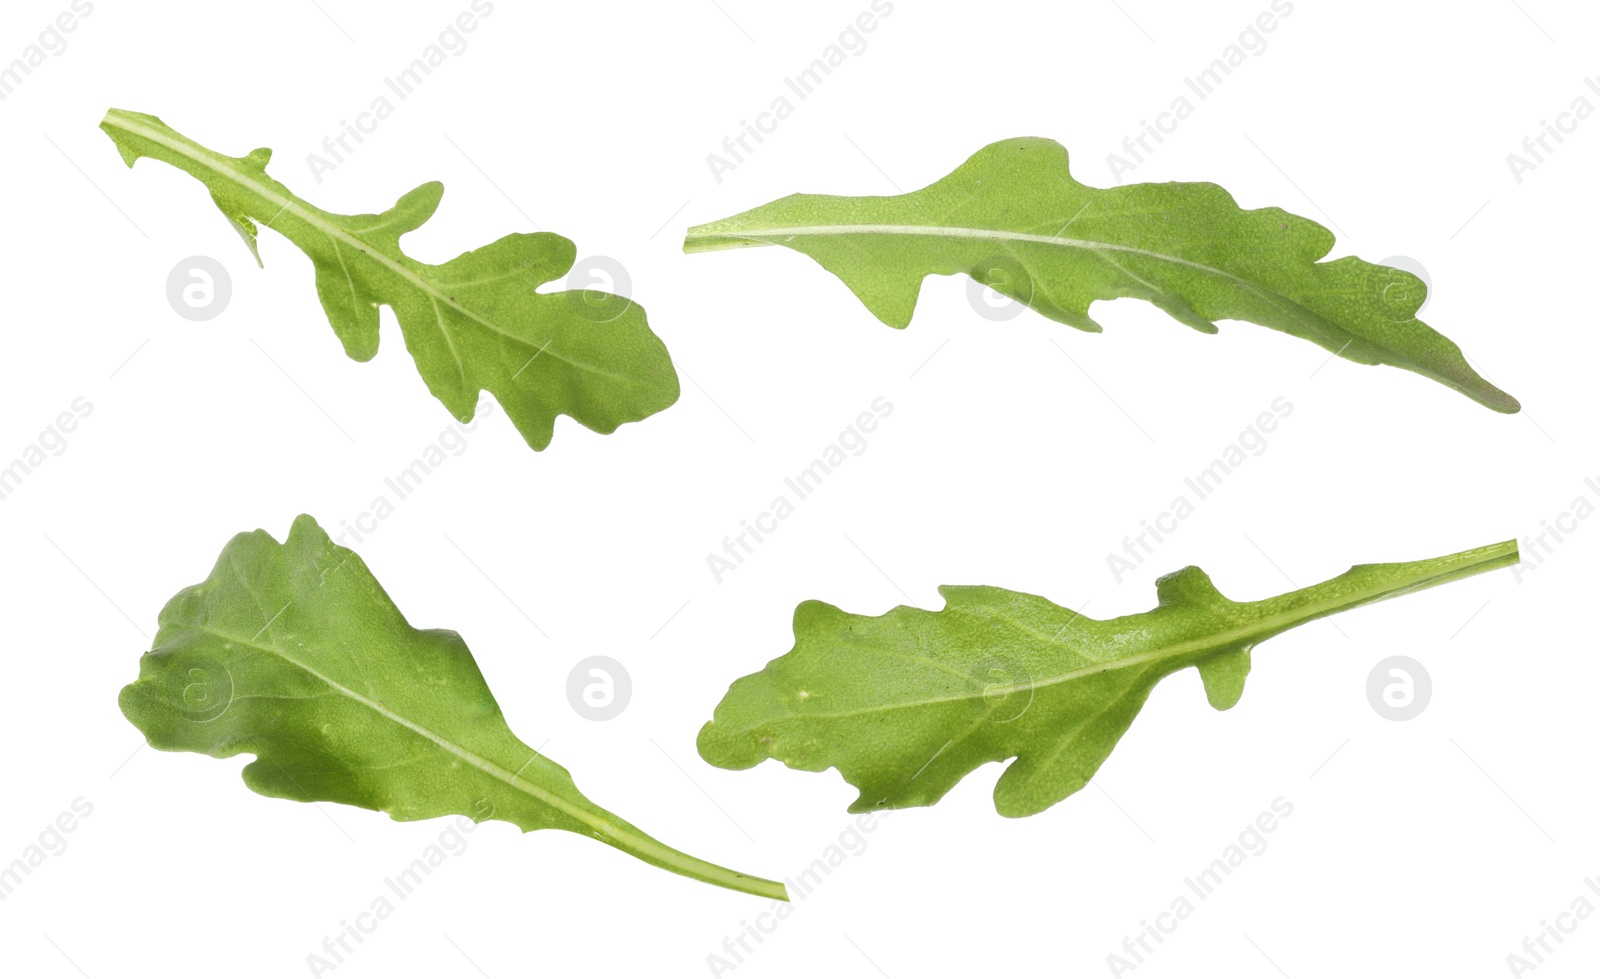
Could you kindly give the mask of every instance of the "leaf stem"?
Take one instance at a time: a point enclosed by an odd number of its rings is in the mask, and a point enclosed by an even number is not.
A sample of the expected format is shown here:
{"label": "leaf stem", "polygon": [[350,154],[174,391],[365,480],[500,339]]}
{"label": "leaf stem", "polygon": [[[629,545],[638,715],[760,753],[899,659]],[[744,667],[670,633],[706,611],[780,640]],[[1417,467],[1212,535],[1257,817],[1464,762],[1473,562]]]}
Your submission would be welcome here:
{"label": "leaf stem", "polygon": [[735,871],[687,854],[660,843],[647,835],[628,825],[628,831],[619,832],[615,837],[601,840],[645,862],[689,878],[747,894],[786,902],[790,900],[785,884]]}
{"label": "leaf stem", "polygon": [[[1426,589],[1518,563],[1519,552],[1517,540],[1509,540],[1427,560],[1354,566],[1348,571],[1331,579],[1277,597],[1244,604],[1273,613],[1274,635],[1289,627],[1390,598]],[[1278,624],[1285,617],[1293,620],[1284,624]]]}

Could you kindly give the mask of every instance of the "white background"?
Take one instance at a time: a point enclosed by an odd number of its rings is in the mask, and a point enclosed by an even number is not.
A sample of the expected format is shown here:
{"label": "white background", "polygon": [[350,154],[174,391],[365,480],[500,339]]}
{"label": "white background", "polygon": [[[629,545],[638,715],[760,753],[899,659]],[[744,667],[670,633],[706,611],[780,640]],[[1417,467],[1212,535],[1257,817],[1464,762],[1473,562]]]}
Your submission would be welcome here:
{"label": "white background", "polygon": [[[1596,489],[1593,270],[1600,121],[1588,120],[1518,184],[1505,157],[1587,89],[1598,15],[1573,2],[1294,2],[1292,15],[1129,179],[1217,181],[1248,207],[1279,205],[1341,229],[1334,255],[1415,258],[1435,284],[1425,317],[1527,408],[1503,417],[1415,374],[1336,361],[1312,344],[1243,323],[1205,337],[1130,299],[1096,307],[1107,332],[1091,337],[1029,314],[998,324],[975,313],[961,279],[929,279],[910,329],[888,330],[810,260],[779,248],[683,257],[682,230],[797,191],[875,195],[924,186],[994,139],[1039,134],[1067,144],[1080,180],[1111,184],[1106,156],[1172,100],[1269,5],[1259,2],[920,3],[901,0],[851,59],[719,185],[705,160],[868,7],[867,0],[526,5],[502,0],[454,56],[318,186],[304,160],[467,7],[467,2],[101,3],[0,107],[5,155],[0,256],[8,291],[0,456],[9,461],[81,395],[94,412],[0,507],[6,624],[0,862],[10,862],[80,796],[94,811],[0,907],[0,955],[8,975],[292,976],[445,827],[254,796],[231,761],[149,750],[115,707],[168,596],[203,577],[231,534],[262,526],[281,539],[300,511],[337,530],[452,422],[419,381],[388,311],[374,363],[346,360],[319,308],[305,256],[267,231],[261,271],[192,178],[149,160],[128,171],[96,124],[108,106],[148,112],[225,153],[273,146],[272,173],[319,206],[366,213],[430,178],[448,187],[439,215],[405,245],[432,262],[536,224],[620,261],[685,379],[677,406],[608,437],[560,420],[551,449],[535,455],[499,411],[358,549],[412,623],[463,633],[518,735],[567,766],[587,795],[683,850],[767,877],[793,876],[849,826],[852,790],[833,773],[716,770],[698,760],[693,739],[730,681],[789,649],[792,607],[810,597],[872,615],[904,602],[938,608],[940,583],[1002,584],[1106,617],[1149,608],[1156,576],[1196,562],[1234,599],[1261,598],[1365,562],[1416,559],[1532,533]],[[936,807],[895,813],[732,974],[757,976],[1110,975],[1107,959],[1280,795],[1294,815],[1135,972],[1139,976],[1505,976],[1508,956],[1600,875],[1594,819],[1594,565],[1600,525],[1589,520],[1521,581],[1505,570],[1305,627],[1262,647],[1241,704],[1215,713],[1192,671],[1165,681],[1091,787],[1037,817],[1002,820],[989,799],[998,766],[976,771]],[[488,823],[336,969],[337,976],[711,975],[707,958],[769,903],[667,874],[574,835]],[[895,407],[868,445],[719,586],[706,558],[879,395]],[[1280,395],[1294,414],[1120,586],[1105,560]],[[568,670],[592,654],[613,655],[632,673],[634,700],[615,721],[585,721],[566,701]],[[1433,676],[1433,702],[1415,721],[1383,720],[1364,693],[1372,666],[1396,653],[1418,658]],[[210,323],[180,319],[164,295],[173,265],[199,253],[232,272],[232,305]],[[18,56],[67,3],[11,0],[0,15],[0,60]],[[1600,962],[1600,920],[1589,918],[1537,968],[1540,979],[1591,974]]]}

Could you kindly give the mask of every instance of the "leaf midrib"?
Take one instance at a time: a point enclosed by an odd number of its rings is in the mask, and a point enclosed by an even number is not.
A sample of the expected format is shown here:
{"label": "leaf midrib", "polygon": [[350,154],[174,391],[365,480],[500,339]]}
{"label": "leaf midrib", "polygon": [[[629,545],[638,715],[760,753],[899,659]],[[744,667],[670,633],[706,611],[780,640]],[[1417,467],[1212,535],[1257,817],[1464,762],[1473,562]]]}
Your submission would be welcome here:
{"label": "leaf midrib", "polygon": [[324,683],[329,689],[373,711],[383,718],[427,739],[486,774],[570,816],[594,831],[599,839],[636,856],[647,857],[676,872],[754,894],[788,900],[781,884],[735,871],[672,848],[631,827],[620,826],[604,817],[612,815],[591,802],[583,806],[528,781],[427,727],[416,723],[340,683],[277,647],[231,635],[208,626],[184,623],[183,627],[229,642],[234,642],[275,657]]}
{"label": "leaf midrib", "polygon": [[615,835],[615,828],[605,821],[596,819],[591,812],[560,796],[524,780],[491,761],[450,739],[389,709],[382,702],[374,700],[337,681],[279,648],[226,633],[205,625],[186,624],[185,627],[230,643],[236,643],[275,657],[313,677],[340,695],[370,709],[385,719],[431,741],[485,773],[563,812],[608,835]]}
{"label": "leaf midrib", "polygon": [[749,878],[666,846],[639,832],[629,831],[597,815],[597,807],[587,808],[529,782],[450,739],[389,709],[381,703],[365,696],[325,675],[320,671],[278,648],[228,634],[207,626],[187,624],[186,627],[227,642],[237,643],[278,658],[323,683],[333,691],[373,711],[383,718],[429,740],[484,773],[552,807],[591,828],[603,839],[630,852],[649,855],[669,867],[697,866],[759,882],[757,878]]}
{"label": "leaf midrib", "polygon": [[[114,126],[157,143],[222,175],[280,207],[278,213],[261,223],[269,228],[285,210],[337,242],[341,241],[406,280],[436,303],[441,302],[489,330],[515,343],[532,347],[532,341],[509,332],[475,313],[399,262],[304,207],[293,194],[287,197],[236,168],[230,158],[188,145],[124,116],[109,114],[108,121]],[[628,379],[558,353],[550,356],[579,369],[620,382]],[[441,331],[454,348],[448,331],[440,320]],[[458,371],[464,372],[465,365],[458,360]]]}
{"label": "leaf midrib", "polygon": [[[1248,643],[1253,646],[1294,626],[1378,600],[1463,576],[1480,563],[1484,571],[1505,556],[1499,554],[1481,555],[1482,548],[1441,559],[1439,564],[1415,580],[1383,582],[1357,591],[1335,595],[1324,601],[1299,607],[1236,628],[1119,659],[1104,661],[1039,680],[985,686],[981,690],[831,713],[788,713],[782,720],[829,720],[1010,695],[1050,687],[1100,673],[1133,668],[1166,659],[1181,659],[1210,651],[1222,652]],[[1336,581],[1337,577],[1298,591],[1309,591]],[[1473,555],[1459,566],[1442,562]],[[1112,620],[1087,620],[1103,625]],[[1242,608],[1254,603],[1235,603]]]}
{"label": "leaf midrib", "polygon": [[751,886],[773,883],[719,866],[662,844],[642,832],[619,826],[598,814],[606,811],[591,803],[586,807],[528,781],[448,738],[389,709],[380,702],[360,694],[278,648],[228,634],[207,626],[186,624],[185,627],[227,642],[234,642],[276,657],[320,681],[333,691],[373,711],[383,718],[429,740],[484,773],[558,810],[594,830],[600,839],[637,856],[645,855],[680,873],[688,869],[708,880],[730,886],[728,879],[751,881]]}
{"label": "leaf midrib", "polygon": [[[1357,337],[1350,330],[1284,295],[1223,269],[1164,253],[1116,243],[993,229],[932,225],[907,225],[863,224],[859,225],[813,225],[720,232],[701,232],[693,228],[686,236],[687,241],[714,239],[740,239],[768,245],[777,243],[767,239],[786,237],[819,237],[881,234],[886,235],[923,236],[1033,243],[1097,251],[1118,251],[1189,267],[1205,273],[1228,279],[1272,301],[1310,316],[1352,337]],[[1124,274],[1139,278],[1123,269]]]}
{"label": "leaf midrib", "polygon": [[601,839],[636,855],[647,855],[669,868],[689,868],[714,880],[733,878],[749,880],[754,884],[770,883],[719,866],[667,846],[640,832],[621,827],[599,815],[603,810],[591,803],[589,807],[582,806],[525,780],[450,739],[389,709],[381,703],[363,695],[338,682],[279,648],[228,634],[207,626],[185,624],[189,628],[227,642],[234,642],[276,657],[320,681],[338,694],[366,707],[385,719],[429,740],[484,773],[566,814],[595,831]]}

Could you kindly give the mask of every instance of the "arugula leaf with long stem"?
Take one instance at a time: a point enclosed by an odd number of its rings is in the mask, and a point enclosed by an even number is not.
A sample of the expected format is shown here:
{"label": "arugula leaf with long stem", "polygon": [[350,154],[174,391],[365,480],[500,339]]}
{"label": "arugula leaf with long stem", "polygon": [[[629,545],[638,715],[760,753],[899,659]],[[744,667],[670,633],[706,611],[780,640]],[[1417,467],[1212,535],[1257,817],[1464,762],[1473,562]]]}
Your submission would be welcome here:
{"label": "arugula leaf with long stem", "polygon": [[584,797],[565,769],[512,734],[468,647],[455,631],[412,628],[356,553],[335,544],[310,516],[300,516],[282,545],[262,531],[240,534],[227,544],[208,579],[177,594],[162,611],[152,648],[141,658],[139,679],[122,690],[119,703],[124,714],[158,750],[199,752],[221,759],[248,752],[256,758],[242,770],[245,784],[261,795],[300,801],[329,801],[386,812],[399,821],[454,815],[510,821],[525,831],[554,827],[589,836],[665,870],[734,890],[787,901],[783,884],[733,871],[672,849]]}
{"label": "arugula leaf with long stem", "polygon": [[272,152],[262,147],[241,158],[217,153],[179,134],[153,115],[111,109],[100,123],[130,167],[142,156],[163,161],[199,179],[260,263],[256,229],[261,225],[282,233],[313,261],[318,295],[330,323],[349,357],[365,363],[378,353],[380,305],[389,305],[396,313],[408,350],[430,391],[462,422],[471,421],[482,389],[494,395],[530,446],[540,451],[551,442],[555,417],[565,414],[591,429],[605,434],[671,406],[679,395],[679,383],[664,345],[648,326],[643,308],[626,298],[592,290],[540,293],[535,288],[569,273],[575,260],[575,245],[554,233],[512,234],[436,266],[406,256],[399,239],[429,221],[440,203],[444,186],[436,181],[419,185],[382,214],[344,215],[325,211],[298,197],[265,172]]}
{"label": "arugula leaf with long stem", "polygon": [[1416,318],[1427,287],[1409,272],[1348,257],[1320,263],[1335,243],[1332,231],[1277,208],[1242,210],[1224,188],[1208,183],[1137,184],[1103,189],[1083,185],[1070,175],[1066,148],[1049,139],[1018,137],[983,148],[952,173],[927,187],[893,197],[795,194],[729,218],[688,229],[685,253],[778,244],[808,255],[844,282],[874,315],[893,328],[908,326],[925,276],[962,273],[1051,319],[1091,333],[1101,330],[1088,311],[1094,301],[1131,296],[1151,302],[1185,325],[1206,333],[1217,333],[1216,319],[1244,320],[1307,339],[1352,362],[1396,365],[1438,381],[1499,412],[1516,412],[1519,402],[1477,374],[1456,345]]}
{"label": "arugula leaf with long stem", "polygon": [[995,587],[941,587],[947,607],[936,612],[902,606],[876,617],[849,614],[823,602],[807,601],[794,611],[795,648],[732,685],[697,739],[702,758],[719,767],[744,770],[772,757],[805,772],[836,768],[860,793],[850,812],[932,805],[977,766],[1013,758],[993,790],[998,813],[1011,818],[1039,813],[1087,785],[1163,677],[1196,666],[1212,707],[1230,709],[1242,694],[1254,646],[1293,627],[1343,611],[1516,563],[1517,543],[1509,541],[1430,560],[1359,566],[1319,584],[1261,601],[1235,602],[1224,597],[1200,568],[1190,566],[1157,581],[1158,606],[1151,611],[1102,621],[1089,618],[1039,597]]}

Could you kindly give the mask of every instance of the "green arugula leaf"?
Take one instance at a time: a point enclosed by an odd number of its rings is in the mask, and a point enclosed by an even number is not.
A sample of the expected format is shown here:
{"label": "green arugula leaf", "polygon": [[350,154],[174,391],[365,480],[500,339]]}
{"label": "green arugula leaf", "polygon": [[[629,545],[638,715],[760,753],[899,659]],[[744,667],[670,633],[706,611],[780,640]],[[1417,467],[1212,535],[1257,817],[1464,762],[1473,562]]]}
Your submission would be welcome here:
{"label": "green arugula leaf", "polygon": [[1215,333],[1219,318],[1248,321],[1312,341],[1349,361],[1399,366],[1436,380],[1499,412],[1516,412],[1519,402],[1475,373],[1456,345],[1414,317],[1427,295],[1423,281],[1407,272],[1349,257],[1318,263],[1333,248],[1334,234],[1318,224],[1276,208],[1242,210],[1223,188],[1209,183],[1138,184],[1104,189],[1085,186],[1069,175],[1067,149],[1050,139],[1018,138],[986,146],[950,175],[921,190],[885,198],[796,194],[726,219],[690,228],[683,249],[689,253],[777,243],[806,254],[835,275],[883,322],[898,329],[909,325],[924,276],[962,273],[1054,320],[1092,333],[1102,330],[1087,312],[1093,301],[1126,297],[1145,299],[1200,332]]}
{"label": "green arugula leaf", "polygon": [[209,189],[214,201],[259,260],[257,224],[277,230],[308,255],[315,267],[317,292],[332,327],[351,358],[365,363],[378,353],[380,305],[394,309],[407,346],[428,388],[462,423],[472,420],[481,390],[490,391],[534,450],[550,444],[555,417],[565,413],[592,430],[606,434],[674,404],[680,387],[666,348],[649,328],[642,307],[625,298],[596,291],[536,292],[536,287],[567,274],[575,260],[575,244],[555,233],[512,234],[437,266],[405,256],[398,240],[430,219],[441,201],[443,184],[429,181],[404,195],[383,214],[343,215],[320,210],[265,173],[272,151],[261,147],[244,157],[223,156],[179,134],[154,116],[112,109],[100,123],[130,167],[142,156],[160,160],[191,174]]}
{"label": "green arugula leaf", "polygon": [[993,790],[996,809],[1006,817],[1039,813],[1084,787],[1128,728],[1158,681],[1179,669],[1197,667],[1212,707],[1226,710],[1240,699],[1255,645],[1298,625],[1348,609],[1517,563],[1517,543],[1509,541],[1427,561],[1359,566],[1325,582],[1270,599],[1238,603],[1223,597],[1200,568],[1188,567],[1157,581],[1158,605],[1152,611],[1103,621],[1090,619],[1036,596],[985,586],[940,588],[947,607],[935,612],[901,606],[877,617],[850,615],[824,602],[806,601],[794,612],[795,647],[759,672],[736,680],[698,736],[700,754],[719,768],[747,769],[770,757],[806,772],[834,767],[860,792],[851,813],[933,804],[980,764],[1014,758]]}
{"label": "green arugula leaf", "polygon": [[671,849],[584,797],[563,767],[529,747],[512,733],[467,647],[455,631],[413,629],[354,551],[335,545],[311,517],[300,516],[282,545],[262,530],[233,537],[206,581],[179,592],[162,611],[153,647],[141,658],[139,679],[121,690],[120,709],[155,748],[230,757],[247,752],[257,757],[242,770],[245,783],[257,793],[275,798],[341,803],[389,813],[397,821],[455,815],[508,821],[527,831],[553,827],[589,836],[663,869],[734,890],[787,901],[784,885],[729,870]]}

